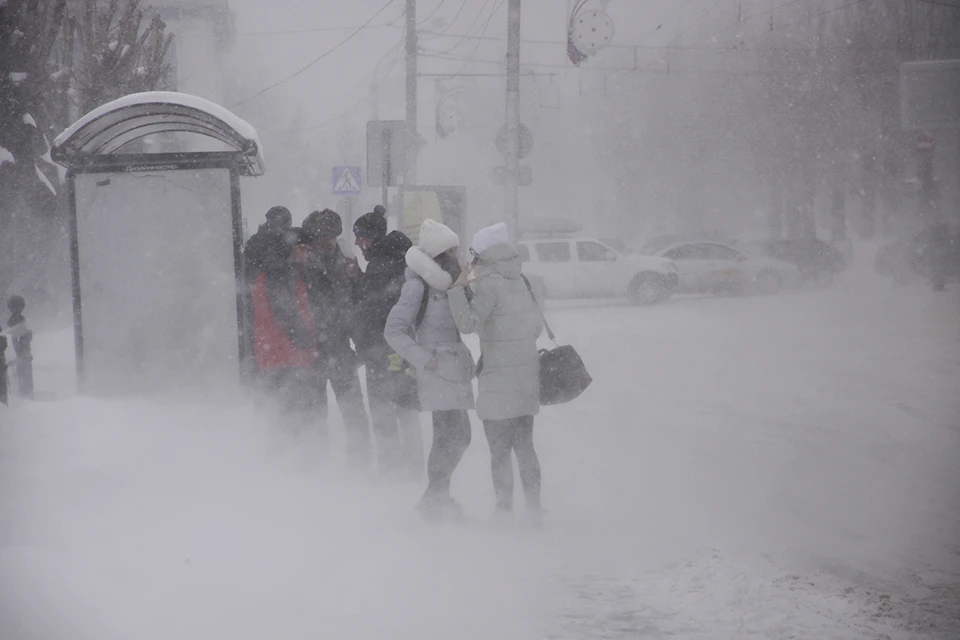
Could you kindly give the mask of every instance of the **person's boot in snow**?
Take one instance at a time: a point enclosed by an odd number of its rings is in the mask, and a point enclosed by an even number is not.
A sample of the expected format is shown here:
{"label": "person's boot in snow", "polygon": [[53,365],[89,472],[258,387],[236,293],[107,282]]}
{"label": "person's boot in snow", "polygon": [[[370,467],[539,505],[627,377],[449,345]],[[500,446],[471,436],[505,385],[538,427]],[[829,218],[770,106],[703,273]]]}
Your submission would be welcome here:
{"label": "person's boot in snow", "polygon": [[512,526],[514,523],[514,515],[512,509],[508,509],[497,507],[490,519],[489,525],[495,528],[506,528]]}
{"label": "person's boot in snow", "polygon": [[428,491],[423,497],[418,505],[418,510],[422,518],[428,522],[436,523],[445,522],[464,522],[463,509],[459,503],[449,496],[442,496],[434,494]]}
{"label": "person's boot in snow", "polygon": [[538,529],[543,527],[546,511],[541,507],[536,507],[532,508],[528,508],[524,515],[524,521],[526,525],[532,528]]}

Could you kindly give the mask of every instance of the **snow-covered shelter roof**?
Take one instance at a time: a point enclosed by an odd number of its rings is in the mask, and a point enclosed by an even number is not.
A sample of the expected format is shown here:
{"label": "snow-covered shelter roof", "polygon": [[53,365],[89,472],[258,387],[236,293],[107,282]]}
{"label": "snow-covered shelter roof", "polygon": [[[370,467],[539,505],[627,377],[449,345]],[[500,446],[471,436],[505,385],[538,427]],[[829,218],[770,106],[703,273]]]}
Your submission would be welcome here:
{"label": "snow-covered shelter roof", "polygon": [[237,156],[241,175],[254,176],[263,174],[265,167],[262,148],[255,128],[222,106],[192,95],[175,92],[145,92],[128,95],[99,107],[85,115],[58,136],[53,143],[52,156],[55,161],[67,167],[81,166],[97,156],[122,155],[126,145],[151,135],[178,132],[197,134],[223,143]]}

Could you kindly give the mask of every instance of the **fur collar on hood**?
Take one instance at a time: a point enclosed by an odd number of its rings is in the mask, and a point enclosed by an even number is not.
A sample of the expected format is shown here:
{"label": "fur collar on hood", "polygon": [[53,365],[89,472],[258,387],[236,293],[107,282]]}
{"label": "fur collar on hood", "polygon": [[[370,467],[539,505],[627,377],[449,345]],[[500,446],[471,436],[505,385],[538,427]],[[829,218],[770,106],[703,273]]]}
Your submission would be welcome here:
{"label": "fur collar on hood", "polygon": [[406,253],[406,264],[413,272],[424,280],[430,287],[440,291],[445,291],[450,288],[453,282],[450,274],[443,270],[434,259],[430,258],[424,251],[417,246],[412,246]]}

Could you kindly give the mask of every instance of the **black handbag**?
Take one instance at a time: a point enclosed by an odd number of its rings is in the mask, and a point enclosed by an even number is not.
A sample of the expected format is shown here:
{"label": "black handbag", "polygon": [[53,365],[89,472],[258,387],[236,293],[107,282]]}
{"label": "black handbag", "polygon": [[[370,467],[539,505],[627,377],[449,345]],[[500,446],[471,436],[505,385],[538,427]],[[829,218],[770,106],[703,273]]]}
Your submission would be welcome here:
{"label": "black handbag", "polygon": [[587,370],[581,357],[572,345],[559,345],[533,292],[530,282],[525,276],[521,276],[540,315],[549,338],[556,346],[552,349],[543,349],[539,350],[540,372],[540,405],[552,405],[566,403],[578,397],[589,387],[593,380]]}

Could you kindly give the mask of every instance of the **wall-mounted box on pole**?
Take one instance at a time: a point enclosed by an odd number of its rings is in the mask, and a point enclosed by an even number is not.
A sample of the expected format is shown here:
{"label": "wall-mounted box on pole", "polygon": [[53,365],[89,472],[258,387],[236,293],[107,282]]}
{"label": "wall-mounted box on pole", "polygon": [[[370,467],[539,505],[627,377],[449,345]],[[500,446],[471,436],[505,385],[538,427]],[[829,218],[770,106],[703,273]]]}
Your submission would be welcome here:
{"label": "wall-mounted box on pole", "polygon": [[369,186],[399,186],[405,173],[406,161],[406,125],[405,121],[396,121],[371,121],[367,123],[366,138],[367,168],[367,182]]}

